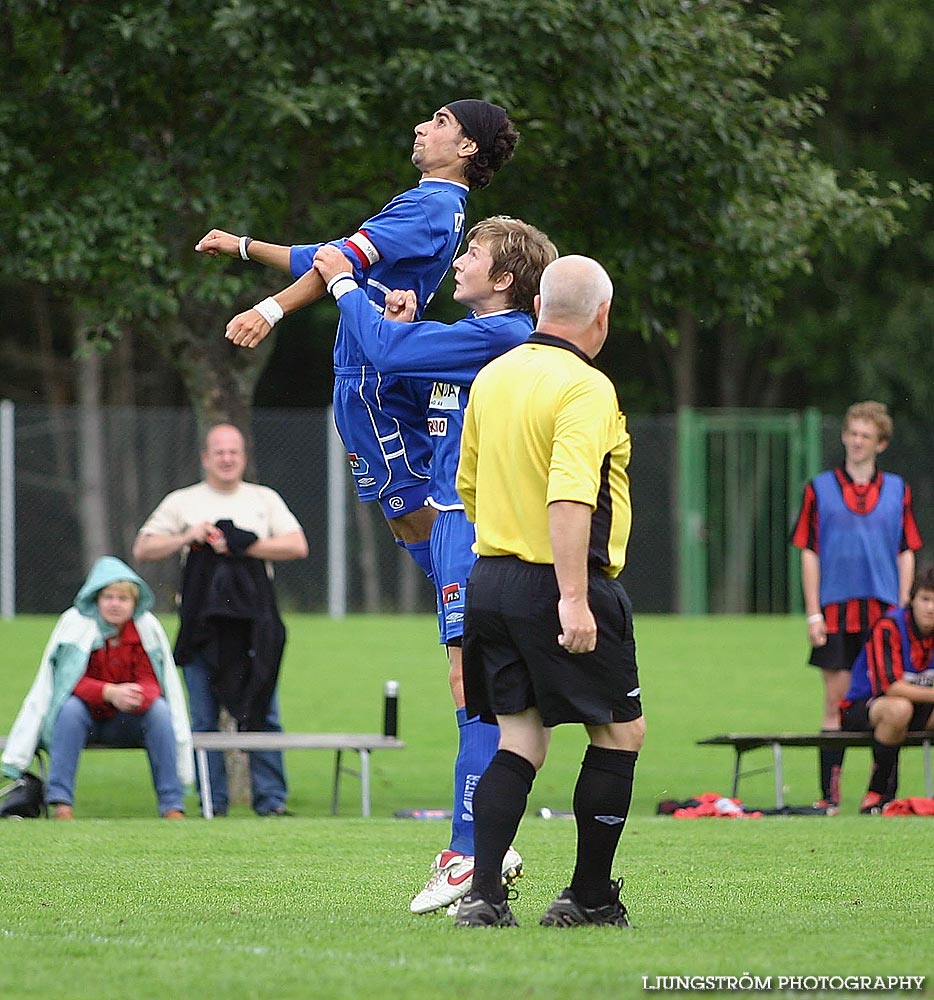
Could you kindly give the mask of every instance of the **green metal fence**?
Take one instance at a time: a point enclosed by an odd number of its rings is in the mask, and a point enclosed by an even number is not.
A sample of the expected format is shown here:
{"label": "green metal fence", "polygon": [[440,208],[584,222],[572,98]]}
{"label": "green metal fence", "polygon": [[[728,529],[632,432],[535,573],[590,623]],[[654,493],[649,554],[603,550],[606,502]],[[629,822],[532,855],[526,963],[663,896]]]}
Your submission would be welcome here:
{"label": "green metal fence", "polygon": [[817,410],[794,411],[721,409],[704,411],[682,408],[678,415],[678,609],[684,613],[731,613],[800,611],[801,607],[800,565],[788,545],[789,530],[800,501],[803,484],[821,468],[821,416]]}

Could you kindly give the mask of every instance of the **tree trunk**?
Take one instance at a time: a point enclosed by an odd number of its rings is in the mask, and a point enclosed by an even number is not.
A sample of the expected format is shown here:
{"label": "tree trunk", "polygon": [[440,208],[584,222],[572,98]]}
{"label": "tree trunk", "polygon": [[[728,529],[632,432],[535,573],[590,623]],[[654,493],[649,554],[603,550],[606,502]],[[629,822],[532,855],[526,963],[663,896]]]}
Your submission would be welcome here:
{"label": "tree trunk", "polygon": [[[255,389],[273,349],[275,337],[271,334],[257,349],[246,349],[235,346],[224,338],[222,325],[216,312],[205,311],[200,314],[187,314],[177,321],[159,329],[153,339],[160,352],[170,360],[183,381],[196,419],[198,439],[202,440],[210,427],[218,423],[232,423],[241,430],[246,440],[248,456],[247,479],[256,478],[252,455],[252,408]],[[217,329],[207,336],[200,331]]]}
{"label": "tree trunk", "polygon": [[69,389],[62,375],[62,366],[59,362],[54,346],[52,321],[48,288],[33,283],[30,287],[31,311],[39,342],[40,364],[44,399],[49,407],[53,451],[55,462],[55,488],[60,489],[67,503],[72,503],[74,495],[73,488],[74,474],[72,457],[74,450],[69,441],[68,430],[61,406],[70,398]]}
{"label": "tree trunk", "polygon": [[726,407],[736,407],[742,405],[748,381],[748,374],[745,363],[745,351],[735,323],[723,321],[718,328],[719,355],[718,360],[716,405]]}
{"label": "tree trunk", "polygon": [[84,566],[87,570],[96,558],[111,552],[109,507],[107,491],[106,453],[100,393],[101,389],[101,356],[94,348],[87,345],[79,323],[76,397],[78,402],[78,505]]}
{"label": "tree trunk", "polygon": [[121,456],[121,472],[117,484],[121,494],[122,521],[117,526],[118,538],[124,552],[129,556],[140,524],[140,471],[138,465],[138,451],[136,445],[136,388],[134,375],[135,337],[132,330],[124,329],[114,348],[114,361],[116,365],[116,375],[114,379],[113,402],[123,408],[124,420]]}
{"label": "tree trunk", "polygon": [[378,504],[354,502],[354,515],[357,531],[357,539],[356,543],[363,595],[364,610],[368,613],[378,613],[381,609],[381,575],[378,563],[376,539],[371,508],[378,508]]}
{"label": "tree trunk", "polygon": [[677,319],[678,343],[668,347],[667,352],[672,372],[672,377],[675,411],[683,406],[695,406],[697,398],[697,323],[695,317],[686,310],[680,310]]}

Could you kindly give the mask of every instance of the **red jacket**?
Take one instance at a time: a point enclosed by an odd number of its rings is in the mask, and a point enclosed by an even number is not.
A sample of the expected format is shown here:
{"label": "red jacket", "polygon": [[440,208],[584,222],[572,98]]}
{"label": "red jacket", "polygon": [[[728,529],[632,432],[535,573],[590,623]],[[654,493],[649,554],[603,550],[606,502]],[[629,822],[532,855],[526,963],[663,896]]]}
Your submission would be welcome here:
{"label": "red jacket", "polygon": [[118,635],[105,641],[105,645],[91,653],[86,673],[77,684],[73,693],[88,705],[94,718],[99,719],[111,718],[117,714],[117,709],[103,698],[103,689],[106,684],[134,682],[142,686],[144,697],[141,706],[136,710],[136,714],[144,714],[162,693],[149,659],[144,650],[134,623],[130,619]]}

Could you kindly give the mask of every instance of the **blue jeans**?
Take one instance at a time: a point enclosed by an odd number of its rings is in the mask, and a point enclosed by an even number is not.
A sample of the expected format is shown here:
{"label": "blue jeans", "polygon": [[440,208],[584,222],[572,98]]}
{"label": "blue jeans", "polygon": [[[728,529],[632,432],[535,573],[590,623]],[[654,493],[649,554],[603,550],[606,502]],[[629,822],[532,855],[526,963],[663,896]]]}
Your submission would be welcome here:
{"label": "blue jeans", "polygon": [[47,792],[46,798],[49,803],[73,804],[75,779],[80,754],[88,743],[102,743],[130,747],[144,746],[148,755],[160,813],[184,809],[183,792],[176,765],[176,740],[168,704],[163,698],[157,698],[144,714],[119,713],[110,719],[95,720],[85,702],[73,694],[63,704],[53,728]]}
{"label": "blue jeans", "polygon": [[[261,816],[284,809],[287,795],[283,756],[280,751],[256,751],[248,754],[251,777],[253,810]],[[189,696],[189,706],[193,732],[218,732],[220,706],[211,687],[209,664],[199,656],[191,663],[182,667]],[[207,753],[214,814],[225,815],[228,810],[228,790],[224,754],[218,750]],[[264,721],[263,732],[281,732],[278,698],[274,692]]]}

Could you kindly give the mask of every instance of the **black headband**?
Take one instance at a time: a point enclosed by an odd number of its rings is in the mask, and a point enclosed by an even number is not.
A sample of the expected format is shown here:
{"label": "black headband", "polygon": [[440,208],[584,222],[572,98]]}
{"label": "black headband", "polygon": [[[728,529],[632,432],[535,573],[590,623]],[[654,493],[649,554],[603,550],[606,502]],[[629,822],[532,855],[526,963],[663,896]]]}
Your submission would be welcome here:
{"label": "black headband", "polygon": [[475,99],[464,99],[445,105],[458,121],[466,135],[477,143],[481,154],[491,151],[496,137],[507,119],[507,113],[503,108],[486,101]]}

